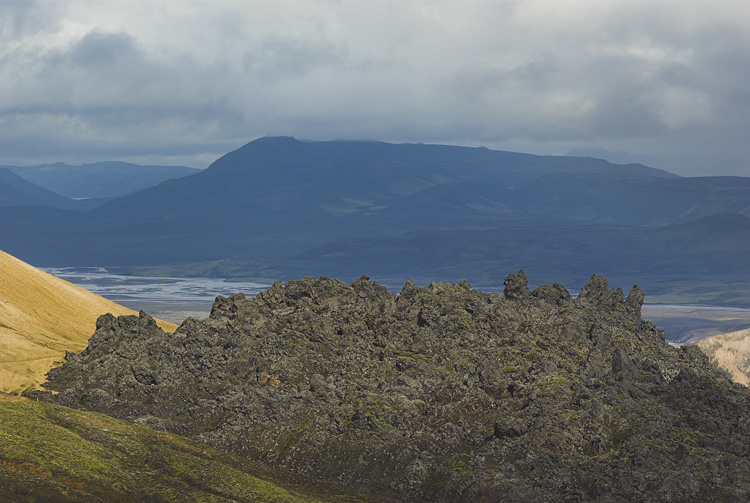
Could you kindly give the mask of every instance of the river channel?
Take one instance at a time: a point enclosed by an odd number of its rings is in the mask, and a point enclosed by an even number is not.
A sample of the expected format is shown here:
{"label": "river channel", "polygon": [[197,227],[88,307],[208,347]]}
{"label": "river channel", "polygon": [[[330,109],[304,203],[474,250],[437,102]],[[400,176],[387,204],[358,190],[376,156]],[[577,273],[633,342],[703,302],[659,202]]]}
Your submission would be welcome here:
{"label": "river channel", "polygon": [[[271,285],[251,282],[234,282],[213,278],[178,278],[115,275],[102,268],[43,268],[47,272],[132,309],[143,310],[156,317],[180,324],[186,317],[204,318],[208,316],[212,303],[217,295],[227,296],[240,292],[252,297]],[[665,337],[668,341],[679,344],[693,342],[711,335],[750,328],[750,309],[746,308],[694,305],[669,305],[647,304],[643,308],[643,318],[653,322],[657,327],[665,331]]]}

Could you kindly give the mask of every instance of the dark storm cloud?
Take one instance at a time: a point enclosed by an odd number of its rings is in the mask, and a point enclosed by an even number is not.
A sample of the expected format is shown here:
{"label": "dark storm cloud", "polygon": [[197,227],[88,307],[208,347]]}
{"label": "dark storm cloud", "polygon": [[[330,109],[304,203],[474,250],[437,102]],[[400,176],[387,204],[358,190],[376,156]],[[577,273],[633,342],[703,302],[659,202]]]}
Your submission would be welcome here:
{"label": "dark storm cloud", "polygon": [[539,1],[518,2],[80,2],[2,3],[0,59],[0,148],[17,163],[31,163],[43,153],[57,160],[75,161],[71,157],[180,156],[199,166],[259,135],[286,134],[315,139],[348,138],[457,143],[548,153],[564,153],[573,148],[600,148],[631,153],[684,173],[710,172],[720,157],[723,170],[748,174],[746,131],[750,128],[750,52],[750,9],[738,2]]}
{"label": "dark storm cloud", "polygon": [[86,154],[96,159],[160,153],[168,154],[177,151],[186,154],[216,149],[218,144],[228,149],[235,145],[231,142],[222,143],[203,138],[207,127],[214,127],[219,121],[230,123],[238,117],[222,105],[222,99],[194,88],[196,68],[187,57],[167,64],[151,58],[132,36],[124,32],[108,33],[96,30],[87,33],[63,46],[50,49],[29,47],[23,49],[24,71],[13,77],[5,87],[7,99],[0,104],[0,126],[4,133],[0,139],[0,148],[11,155],[15,151],[25,152],[31,157],[39,155],[57,159]]}

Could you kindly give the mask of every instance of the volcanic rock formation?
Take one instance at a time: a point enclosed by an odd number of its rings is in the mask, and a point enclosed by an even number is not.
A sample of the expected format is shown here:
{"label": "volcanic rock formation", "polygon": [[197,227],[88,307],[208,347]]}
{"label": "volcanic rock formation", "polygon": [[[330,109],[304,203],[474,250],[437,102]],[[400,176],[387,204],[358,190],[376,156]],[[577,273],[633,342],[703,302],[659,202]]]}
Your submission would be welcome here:
{"label": "volcanic rock formation", "polygon": [[217,298],[209,319],[187,319],[173,335],[161,331],[149,316],[102,316],[86,350],[50,372],[49,392],[34,392],[36,398],[99,412],[187,436],[256,461],[364,489],[380,501],[732,501],[750,499],[750,412],[746,390],[715,371],[698,347],[670,348],[661,332],[639,316],[644,293],[636,286],[625,301],[622,289],[609,289],[605,278],[594,275],[575,300],[562,285],[546,285],[530,291],[523,271],[508,276],[504,295],[475,292],[468,283],[434,283],[421,288],[408,281],[398,295],[364,276],[350,285],[326,277],[278,283],[251,300],[243,295]]}

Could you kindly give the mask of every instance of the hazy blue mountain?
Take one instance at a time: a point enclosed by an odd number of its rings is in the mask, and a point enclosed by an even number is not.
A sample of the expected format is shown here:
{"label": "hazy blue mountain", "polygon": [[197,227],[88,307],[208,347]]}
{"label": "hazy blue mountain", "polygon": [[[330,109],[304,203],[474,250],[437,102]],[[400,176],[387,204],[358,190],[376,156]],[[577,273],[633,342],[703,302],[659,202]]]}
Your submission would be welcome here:
{"label": "hazy blue mountain", "polygon": [[0,206],[48,205],[49,206],[54,206],[67,203],[70,199],[43,188],[20,177],[10,170],[5,168],[0,168]]}
{"label": "hazy blue mountain", "polygon": [[600,148],[575,148],[568,151],[565,155],[579,157],[592,157],[601,159],[605,159],[611,162],[619,164],[624,164],[641,162],[636,155],[634,155],[629,152],[620,150],[615,152]]}
{"label": "hazy blue mountain", "polygon": [[641,165],[616,165],[594,158],[539,156],[477,148],[353,141],[312,142],[280,137],[258,139],[220,158],[204,171],[113,200],[87,212],[65,212],[37,209],[8,208],[0,217],[7,251],[38,265],[94,265],[117,266],[172,265],[231,259],[231,267],[187,266],[182,271],[232,270],[232,275],[242,275],[242,262],[247,276],[277,271],[280,277],[323,273],[342,278],[368,273],[378,278],[468,279],[478,284],[491,284],[512,270],[537,268],[532,275],[541,281],[556,280],[582,284],[592,272],[639,282],[639,278],[650,277],[657,286],[696,273],[705,279],[726,272],[729,265],[747,267],[745,231],[750,210],[750,178],[732,177],[685,178]]}
{"label": "hazy blue mountain", "polygon": [[638,165],[614,165],[598,159],[530,155],[473,148],[427,145],[397,145],[373,142],[303,142],[290,138],[263,138],[226,155],[198,175],[170,181],[137,194],[108,203],[95,212],[101,215],[135,218],[155,215],[176,217],[189,215],[195,223],[208,219],[212,226],[228,223],[235,229],[305,231],[315,221],[317,234],[324,229],[346,230],[367,235],[428,228],[487,228],[511,222],[555,221],[636,225],[656,225],[685,222],[720,212],[750,213],[747,203],[750,197],[750,179],[734,177],[681,178],[668,173]]}
{"label": "hazy blue mountain", "polygon": [[[545,197],[560,197],[560,174],[594,179],[590,191],[600,190],[595,179],[601,177],[606,181],[648,177],[675,179],[675,175],[638,165],[616,166],[598,159],[538,156],[473,148],[431,145],[398,145],[376,142],[304,142],[289,138],[274,137],[256,140],[214,162],[207,170],[194,176],[176,180],[104,206],[98,212],[131,216],[159,214],[204,214],[230,209],[263,214],[265,224],[276,217],[285,225],[293,225],[286,217],[288,213],[297,211],[306,220],[334,218],[342,222],[383,215],[382,220],[390,221],[407,209],[412,212],[408,220],[418,226],[417,214],[433,224],[444,218],[461,218],[477,216],[495,221],[499,219],[524,220],[535,215],[527,208],[530,201],[528,189],[538,190],[539,184],[544,182]],[[574,208],[585,202],[577,200],[576,193],[567,197]],[[578,189],[578,182],[572,180],[570,189]],[[484,222],[476,222],[475,227],[484,227]]]}
{"label": "hazy blue mountain", "polygon": [[7,168],[0,168],[0,207],[23,206],[43,206],[61,209],[85,210],[90,209],[106,201],[101,199],[85,201],[77,201],[64,196],[37,185],[19,176]]}
{"label": "hazy blue mountain", "polygon": [[186,176],[199,172],[200,170],[183,166],[146,166],[114,161],[106,161],[92,164],[74,165],[59,163],[23,167],[9,166],[7,168],[29,181],[70,198],[112,198],[135,192],[158,184],[168,179]]}

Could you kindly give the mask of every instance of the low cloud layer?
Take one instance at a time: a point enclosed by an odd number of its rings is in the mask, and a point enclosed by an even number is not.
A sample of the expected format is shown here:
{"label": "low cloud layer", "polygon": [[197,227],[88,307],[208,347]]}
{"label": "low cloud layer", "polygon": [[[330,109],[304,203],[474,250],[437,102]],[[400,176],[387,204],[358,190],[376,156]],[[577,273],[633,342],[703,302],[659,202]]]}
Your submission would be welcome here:
{"label": "low cloud layer", "polygon": [[560,155],[574,149],[603,149],[682,174],[750,174],[750,86],[750,2],[595,1],[408,2],[175,1],[154,2],[1,2],[0,7],[0,164],[31,164],[48,161],[84,162],[107,159],[186,164],[202,168],[222,154],[260,136],[281,134],[313,139],[364,138],[400,142],[450,143]]}

